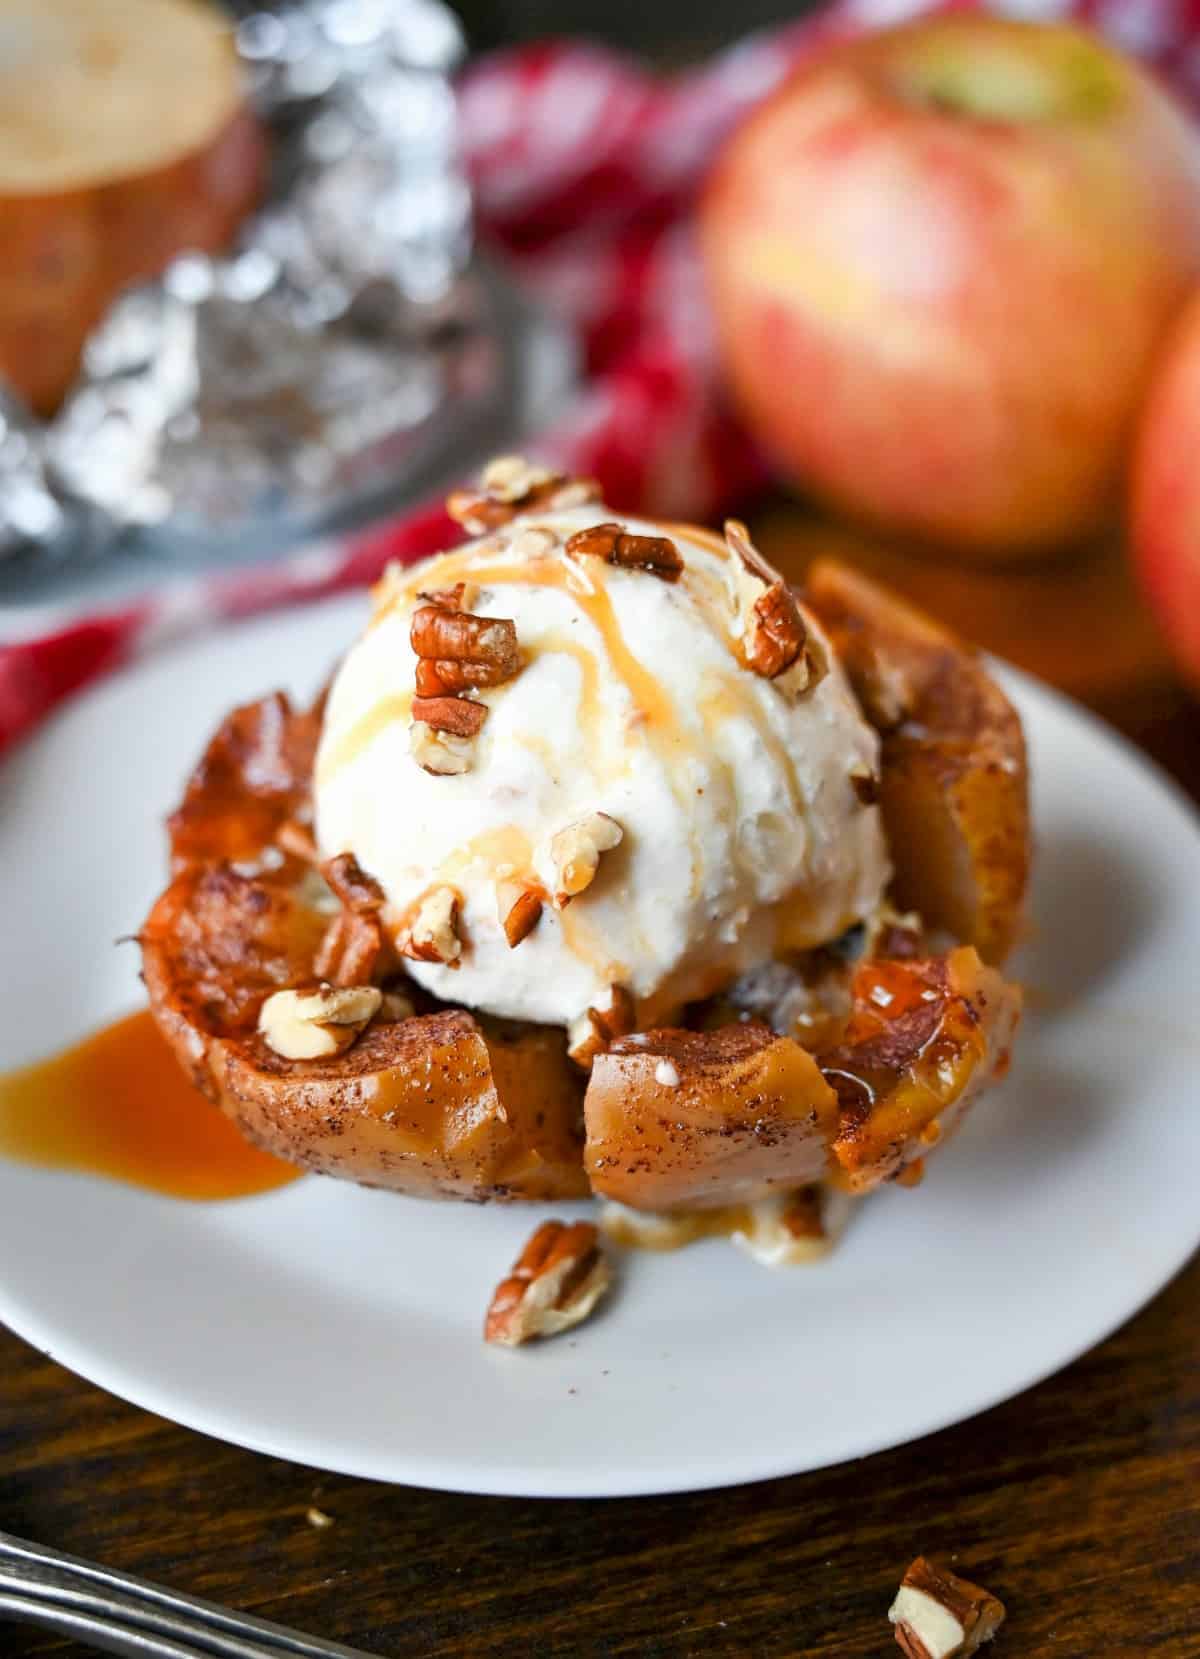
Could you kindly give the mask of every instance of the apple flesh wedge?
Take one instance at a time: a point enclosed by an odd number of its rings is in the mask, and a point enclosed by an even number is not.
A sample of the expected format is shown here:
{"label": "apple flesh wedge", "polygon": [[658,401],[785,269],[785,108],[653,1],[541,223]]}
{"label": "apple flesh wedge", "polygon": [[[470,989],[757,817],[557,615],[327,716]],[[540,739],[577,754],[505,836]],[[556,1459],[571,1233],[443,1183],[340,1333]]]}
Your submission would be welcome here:
{"label": "apple flesh wedge", "polygon": [[544,1027],[506,1028],[459,1011],[445,1010],[389,1024],[374,1024],[344,1053],[324,1061],[283,1061],[260,1041],[216,1044],[210,1060],[218,1101],[245,1136],[275,1155],[323,1174],[419,1196],[441,1196],[480,1201],[491,1199],[553,1200],[588,1196],[588,1184],[582,1167],[581,1086],[560,1032]]}
{"label": "apple flesh wedge", "polygon": [[849,567],[818,559],[808,571],[803,598],[826,629],[868,718],[882,733],[880,804],[895,870],[892,896],[900,909],[917,909],[928,928],[945,930],[957,941],[973,945],[986,962],[1002,964],[1020,933],[1031,855],[1027,759],[1019,716],[975,655],[949,632]]}
{"label": "apple flesh wedge", "polygon": [[594,1191],[636,1209],[662,1211],[738,1205],[822,1179],[827,1169],[829,1144],[838,1131],[837,1097],[810,1055],[796,1042],[755,1023],[702,1032],[666,1028],[619,1040],[595,1060],[585,1100],[586,1141],[585,1166]]}
{"label": "apple flesh wedge", "polygon": [[329,918],[301,900],[293,883],[296,875],[285,868],[257,878],[240,874],[226,865],[197,866],[177,877],[161,894],[142,927],[143,972],[155,1017],[196,1083],[209,1094],[205,1045],[208,1039],[251,1037],[263,1002],[275,991],[312,981],[312,963]]}
{"label": "apple flesh wedge", "polygon": [[312,983],[312,959],[329,918],[302,902],[292,865],[252,879],[219,864],[195,866],[177,878],[156,903],[141,933],[144,974],[155,1018],[195,1084],[231,1118],[247,1138],[285,1160],[317,1172],[418,1195],[469,1198],[563,1199],[587,1195],[582,1159],[582,1081],[567,1057],[564,1034],[538,1026],[513,1027],[445,1009],[417,1017],[373,1021],[349,1050],[324,1060],[290,1061],[273,1052],[257,1031],[258,1012],[271,991]]}
{"label": "apple flesh wedge", "polygon": [[211,739],[186,786],[183,800],[168,821],[173,867],[178,872],[197,862],[251,860],[270,844],[285,821],[309,812],[312,770],[321,727],[322,701],[307,710],[295,710],[284,693],[278,692],[232,710]]}
{"label": "apple flesh wedge", "polygon": [[832,1146],[837,1183],[858,1194],[896,1176],[947,1138],[988,1083],[1004,1075],[1021,1009],[1021,994],[967,946],[943,956],[913,961],[868,961],[857,970],[853,985],[854,1009],[842,1043],[818,1056],[819,1069],[838,1094],[840,1125]]}
{"label": "apple flesh wedge", "polygon": [[244,98],[229,22],[216,5],[181,0],[5,0],[0,88],[0,375],[41,415],[53,413],[76,375],[83,343],[122,287],[157,274],[180,252],[223,249],[259,198],[267,161],[264,138]]}

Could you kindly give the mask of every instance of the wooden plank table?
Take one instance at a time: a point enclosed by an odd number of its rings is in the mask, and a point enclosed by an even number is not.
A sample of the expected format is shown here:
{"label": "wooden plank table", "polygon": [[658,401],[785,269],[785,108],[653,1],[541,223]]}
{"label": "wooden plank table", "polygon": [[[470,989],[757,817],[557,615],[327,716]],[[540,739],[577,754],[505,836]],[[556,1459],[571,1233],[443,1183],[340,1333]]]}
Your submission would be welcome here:
{"label": "wooden plank table", "polygon": [[[885,1612],[903,1568],[916,1552],[945,1553],[1007,1601],[1010,1619],[996,1646],[997,1659],[1050,1654],[1066,1659],[1198,1659],[1200,1639],[1200,1262],[1194,1262],[1142,1315],[1063,1373],[984,1416],[890,1453],[813,1474],[730,1490],[666,1498],[557,1503],[447,1495],[328,1476],[225,1446],[116,1401],[0,1331],[0,1527],[385,1655],[807,1655],[857,1659],[894,1652]],[[1140,741],[1200,800],[1200,714],[1172,681],[1112,559],[1089,570],[1026,578],[953,580],[899,563],[886,572],[916,593],[945,592],[948,609],[991,643],[1081,692]],[[791,570],[832,538],[789,507],[775,507],[757,524],[765,547]],[[0,1626],[0,1654],[17,1659],[83,1650],[34,1633]],[[318,1530],[305,1517],[315,1504],[333,1520]],[[894,1386],[905,1386],[899,1354]]]}

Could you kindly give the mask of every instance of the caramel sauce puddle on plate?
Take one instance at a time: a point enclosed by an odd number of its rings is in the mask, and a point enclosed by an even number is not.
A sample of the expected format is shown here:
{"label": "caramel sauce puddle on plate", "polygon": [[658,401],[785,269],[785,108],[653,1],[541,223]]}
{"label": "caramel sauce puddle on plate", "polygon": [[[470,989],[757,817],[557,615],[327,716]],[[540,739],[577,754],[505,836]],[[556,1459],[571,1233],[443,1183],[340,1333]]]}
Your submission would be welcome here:
{"label": "caramel sauce puddle on plate", "polygon": [[247,1143],[232,1123],[191,1084],[146,1008],[116,1021],[58,1055],[0,1077],[0,1156],[39,1166],[105,1176],[170,1196],[194,1200],[228,1199],[270,1191],[298,1179],[302,1172]]}

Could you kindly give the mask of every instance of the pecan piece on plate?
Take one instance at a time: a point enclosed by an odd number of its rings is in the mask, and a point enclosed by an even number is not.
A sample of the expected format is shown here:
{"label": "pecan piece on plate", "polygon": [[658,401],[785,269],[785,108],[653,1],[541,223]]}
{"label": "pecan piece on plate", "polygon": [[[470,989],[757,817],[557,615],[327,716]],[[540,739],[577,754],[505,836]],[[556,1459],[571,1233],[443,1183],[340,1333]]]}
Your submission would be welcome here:
{"label": "pecan piece on plate", "polygon": [[497,1345],[516,1346],[532,1339],[557,1335],[583,1322],[592,1312],[611,1283],[611,1271],[600,1247],[598,1229],[588,1222],[567,1226],[555,1219],[540,1226],[528,1240],[509,1277],[500,1283],[493,1295],[485,1320],[485,1341]]}
{"label": "pecan piece on plate", "polygon": [[565,545],[565,551],[571,558],[596,557],[611,565],[648,572],[670,582],[677,582],[684,569],[683,561],[674,543],[667,537],[630,533],[617,522],[608,522],[581,530],[570,536]]}
{"label": "pecan piece on plate", "polygon": [[994,1637],[1005,1617],[1005,1606],[985,1589],[958,1576],[945,1567],[920,1556],[908,1568],[888,1615],[898,1644],[908,1659],[964,1659]]}

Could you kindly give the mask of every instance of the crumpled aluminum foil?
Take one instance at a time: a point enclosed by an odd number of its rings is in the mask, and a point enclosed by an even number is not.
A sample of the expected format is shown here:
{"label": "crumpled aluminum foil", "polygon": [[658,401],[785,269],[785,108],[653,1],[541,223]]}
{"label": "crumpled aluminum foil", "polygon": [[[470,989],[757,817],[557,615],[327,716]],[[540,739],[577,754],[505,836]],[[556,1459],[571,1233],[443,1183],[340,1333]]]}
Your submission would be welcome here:
{"label": "crumpled aluminum foil", "polygon": [[457,20],[439,0],[295,0],[278,10],[243,10],[236,35],[255,105],[275,138],[270,198],[227,258],[184,255],[158,280],[119,297],[86,346],[82,376],[54,420],[43,426],[0,389],[0,554],[104,548],[129,531],[157,527],[155,545],[242,552],[270,537],[321,526],[406,481],[422,435],[458,401],[478,400],[499,375],[495,326],[480,277],[470,271],[472,203],[456,155],[452,71],[464,48]]}

